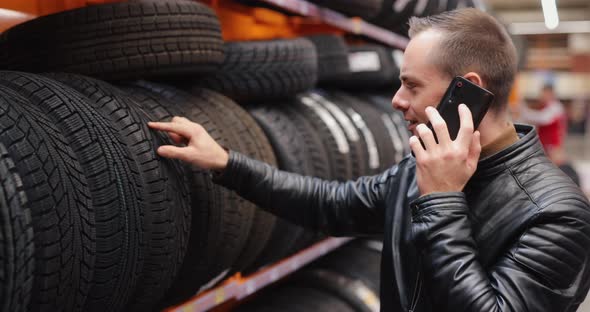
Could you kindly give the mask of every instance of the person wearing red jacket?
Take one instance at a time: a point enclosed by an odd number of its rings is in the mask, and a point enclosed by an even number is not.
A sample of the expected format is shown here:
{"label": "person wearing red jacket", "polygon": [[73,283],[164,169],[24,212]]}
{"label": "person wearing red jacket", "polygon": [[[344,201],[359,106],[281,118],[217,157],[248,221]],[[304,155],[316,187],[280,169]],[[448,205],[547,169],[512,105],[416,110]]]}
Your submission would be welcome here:
{"label": "person wearing red jacket", "polygon": [[549,157],[553,160],[553,155],[563,148],[564,139],[566,135],[567,127],[567,119],[563,105],[557,98],[552,85],[545,85],[542,90],[539,100],[539,107],[533,110],[524,104],[521,109],[521,118],[526,122],[535,125],[542,144]]}
{"label": "person wearing red jacket", "polygon": [[563,105],[556,96],[552,85],[548,84],[543,87],[540,95],[538,108],[530,108],[526,105],[522,105],[520,112],[520,119],[525,122],[536,126],[539,138],[549,159],[554,163],[574,181],[579,186],[580,182],[579,176],[568,160],[565,153],[564,143],[567,133],[567,116]]}

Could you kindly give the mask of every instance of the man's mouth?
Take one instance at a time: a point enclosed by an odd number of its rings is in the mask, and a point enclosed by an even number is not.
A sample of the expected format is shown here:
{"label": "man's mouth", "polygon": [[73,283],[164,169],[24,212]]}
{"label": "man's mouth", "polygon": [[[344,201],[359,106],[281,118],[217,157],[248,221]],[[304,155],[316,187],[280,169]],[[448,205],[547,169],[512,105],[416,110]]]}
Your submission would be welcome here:
{"label": "man's mouth", "polygon": [[418,124],[418,122],[413,120],[406,120],[408,124],[407,128],[408,128],[409,131],[413,133],[415,129]]}

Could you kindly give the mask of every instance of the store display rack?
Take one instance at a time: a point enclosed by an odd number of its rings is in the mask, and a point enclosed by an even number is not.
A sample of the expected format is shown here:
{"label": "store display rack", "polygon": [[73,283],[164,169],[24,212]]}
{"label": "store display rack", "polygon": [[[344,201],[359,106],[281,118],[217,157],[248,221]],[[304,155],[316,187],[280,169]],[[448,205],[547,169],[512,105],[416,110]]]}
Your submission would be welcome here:
{"label": "store display rack", "polygon": [[385,44],[396,48],[403,49],[407,46],[408,40],[406,37],[376,26],[356,17],[351,18],[332,10],[318,6],[309,2],[302,0],[260,0],[260,1],[277,7],[287,11],[307,17],[317,19],[328,25],[336,27],[347,32],[359,35],[363,35],[370,38],[381,42]]}
{"label": "store display rack", "polygon": [[350,241],[353,238],[328,238],[316,244],[274,264],[264,268],[249,276],[243,277],[239,274],[236,275],[227,280],[219,286],[195,296],[195,297],[180,305],[167,309],[166,312],[186,312],[191,311],[195,312],[206,311],[231,301],[239,301],[255,293],[265,287],[281,279],[320,257]]}
{"label": "store display rack", "polygon": [[[236,40],[269,39],[279,37],[293,37],[311,34],[320,30],[342,34],[352,34],[365,37],[397,49],[405,49],[409,40],[403,36],[371,24],[358,17],[349,17],[330,9],[319,6],[304,0],[258,0],[271,9],[249,7],[233,0],[197,0],[210,5],[219,15],[225,39]],[[327,238],[293,255],[266,267],[248,276],[243,276],[239,273],[225,280],[218,286],[200,293],[183,304],[165,309],[167,311],[207,311],[212,309],[216,311],[229,310],[222,307],[235,304],[267,286],[280,280],[304,266],[348,242],[352,238]],[[36,17],[94,4],[122,1],[126,0],[3,0],[0,10],[0,33],[10,27]],[[243,37],[246,31],[257,32],[256,37]],[[279,28],[282,22],[285,27],[284,31]]]}

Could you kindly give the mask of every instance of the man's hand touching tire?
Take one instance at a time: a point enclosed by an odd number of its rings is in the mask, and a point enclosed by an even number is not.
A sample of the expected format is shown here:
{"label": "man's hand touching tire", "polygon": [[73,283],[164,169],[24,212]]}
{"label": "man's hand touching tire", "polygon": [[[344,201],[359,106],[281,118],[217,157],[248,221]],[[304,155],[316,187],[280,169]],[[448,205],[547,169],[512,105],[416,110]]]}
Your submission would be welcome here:
{"label": "man's hand touching tire", "polygon": [[183,117],[175,117],[169,122],[148,122],[149,128],[166,132],[177,146],[171,145],[160,146],[157,151],[160,156],[168,158],[178,159],[200,168],[221,171],[227,166],[229,155],[227,151],[213,139],[201,125],[193,122]]}

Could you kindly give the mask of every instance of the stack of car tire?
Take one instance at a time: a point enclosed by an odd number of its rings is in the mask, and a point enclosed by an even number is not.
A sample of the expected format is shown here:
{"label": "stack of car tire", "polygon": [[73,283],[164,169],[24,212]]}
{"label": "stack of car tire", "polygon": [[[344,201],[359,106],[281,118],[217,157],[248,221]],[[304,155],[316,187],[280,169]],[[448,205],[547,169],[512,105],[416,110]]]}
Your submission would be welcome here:
{"label": "stack of car tire", "polygon": [[[0,311],[125,311],[150,310],[181,302],[236,272],[251,272],[307,247],[324,236],[280,220],[211,181],[210,172],[156,155],[158,146],[174,143],[168,135],[147,128],[147,121],[166,121],[180,115],[201,125],[222,145],[287,171],[338,181],[379,173],[399,161],[409,152],[403,116],[392,110],[390,100],[398,71],[390,50],[379,46],[347,46],[341,37],[325,35],[285,40],[223,43],[216,13],[201,3],[183,0],[137,0],[86,7],[41,17],[9,29],[0,36],[0,280]],[[351,60],[366,57],[379,66],[349,66]],[[369,79],[372,90],[358,88]],[[342,88],[358,87],[352,94]]]}

